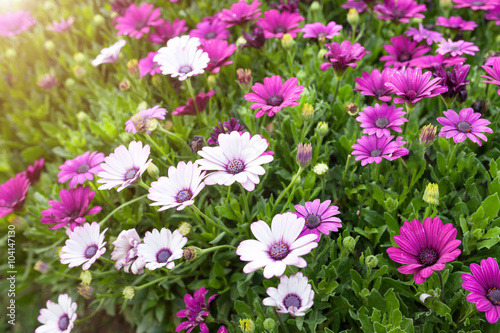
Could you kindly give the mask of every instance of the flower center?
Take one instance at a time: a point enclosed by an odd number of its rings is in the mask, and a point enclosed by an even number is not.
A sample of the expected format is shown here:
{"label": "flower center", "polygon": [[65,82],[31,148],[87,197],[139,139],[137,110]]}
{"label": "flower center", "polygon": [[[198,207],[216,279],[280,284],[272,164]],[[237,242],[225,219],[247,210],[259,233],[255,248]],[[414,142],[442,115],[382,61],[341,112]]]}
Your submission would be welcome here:
{"label": "flower center", "polygon": [[438,258],[438,254],[435,250],[431,249],[424,249],[419,255],[419,259],[421,264],[425,266],[429,266],[433,265],[437,262]]}
{"label": "flower center", "polygon": [[285,244],[281,242],[274,243],[271,247],[269,252],[271,257],[276,260],[281,260],[285,258],[286,258],[289,253],[289,247]]}
{"label": "flower center", "polygon": [[237,174],[243,171],[244,169],[244,165],[242,161],[238,160],[234,160],[230,162],[229,163],[227,166],[227,171],[232,174]]}
{"label": "flower center", "polygon": [[85,251],[84,256],[88,259],[92,258],[96,253],[98,248],[96,245],[90,245]]}
{"label": "flower center", "polygon": [[284,298],[283,303],[288,310],[291,307],[300,308],[301,306],[301,300],[297,295],[293,294],[289,294]]}
{"label": "flower center", "polygon": [[86,173],[90,168],[88,164],[84,164],[80,165],[77,169],[77,173],[79,174]]}
{"label": "flower center", "polygon": [[186,66],[182,66],[179,70],[179,72],[184,74],[187,73],[188,73],[192,71],[192,67],[187,65]]}
{"label": "flower center", "polygon": [[213,39],[218,35],[214,32],[210,32],[205,35],[205,39]]}
{"label": "flower center", "polygon": [[169,259],[172,254],[170,250],[166,249],[162,249],[157,253],[156,258],[158,263],[166,263],[168,259]]}
{"label": "flower center", "polygon": [[485,3],[482,1],[475,1],[471,3],[473,4],[471,5],[477,6],[481,6]]}
{"label": "flower center", "polygon": [[412,91],[411,89],[407,91],[406,94],[406,95],[410,101],[411,102],[417,95],[417,94],[413,89]]}
{"label": "flower center", "polygon": [[457,130],[464,133],[470,133],[472,130],[472,126],[469,122],[463,121],[459,121],[457,125]]}
{"label": "flower center", "polygon": [[374,91],[374,94],[376,97],[380,97],[384,95],[385,94],[385,90],[383,89],[378,89]]}
{"label": "flower center", "polygon": [[373,157],[377,157],[381,156],[382,152],[380,149],[375,149],[371,151],[370,156]]}
{"label": "flower center", "polygon": [[282,33],[286,32],[286,28],[282,26],[279,26],[274,29],[274,33]]}
{"label": "flower center", "polygon": [[277,95],[273,95],[267,100],[268,105],[275,106],[279,106],[283,102],[283,98],[281,96]]}
{"label": "flower center", "polygon": [[134,178],[136,176],[137,172],[137,170],[133,168],[131,169],[130,169],[126,172],[124,177],[125,179],[125,181],[127,181]]}
{"label": "flower center", "polygon": [[404,62],[408,61],[411,57],[410,56],[407,52],[402,52],[398,57],[398,61],[400,62]]}
{"label": "flower center", "polygon": [[451,47],[450,45],[450,50],[453,51],[459,51],[460,49],[461,48],[457,45],[452,45]]}
{"label": "flower center", "polygon": [[65,331],[68,328],[69,324],[69,318],[67,314],[63,314],[59,319],[58,326],[61,331]]}
{"label": "flower center", "polygon": [[500,305],[500,289],[494,287],[489,289],[488,290],[487,297],[492,303],[496,305]]}
{"label": "flower center", "polygon": [[188,189],[184,189],[179,192],[176,197],[176,201],[179,203],[182,203],[191,199],[193,194],[192,195],[192,191]]}
{"label": "flower center", "polygon": [[381,129],[386,127],[389,123],[389,122],[388,118],[382,117],[380,118],[378,118],[375,123],[376,127],[381,128]]}
{"label": "flower center", "polygon": [[307,227],[311,229],[315,228],[321,223],[321,219],[316,215],[314,214],[310,214],[312,215],[307,216],[305,223]]}

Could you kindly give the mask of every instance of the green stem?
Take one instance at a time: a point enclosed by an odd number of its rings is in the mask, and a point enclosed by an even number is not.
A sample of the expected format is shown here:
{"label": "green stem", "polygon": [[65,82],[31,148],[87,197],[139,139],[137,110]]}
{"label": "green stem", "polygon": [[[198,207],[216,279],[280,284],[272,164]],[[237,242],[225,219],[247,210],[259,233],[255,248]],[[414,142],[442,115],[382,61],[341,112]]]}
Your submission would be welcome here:
{"label": "green stem", "polygon": [[197,117],[198,124],[201,126],[202,126],[202,121],[201,114],[198,108],[198,106],[196,102],[196,96],[195,96],[193,88],[190,81],[190,78],[187,78],[186,81],[187,87],[190,95],[193,101],[193,105],[194,105]]}
{"label": "green stem", "polygon": [[226,201],[226,204],[229,204],[230,199],[231,185],[228,186]]}
{"label": "green stem", "polygon": [[124,207],[135,202],[140,200],[146,198],[147,194],[146,194],[139,197],[126,202],[115,209],[110,213],[102,220],[98,223],[101,227],[104,223],[105,222],[118,211]]}
{"label": "green stem", "polygon": [[441,302],[444,303],[444,286],[443,279],[442,275],[440,271],[437,271],[437,273],[439,280],[441,292],[440,297]]}
{"label": "green stem", "polygon": [[140,290],[151,285],[161,282],[170,278],[170,276],[164,276],[162,277],[144,284],[133,288],[136,290]]}
{"label": "green stem", "polygon": [[192,206],[188,206],[198,214],[203,217],[206,221],[207,222],[215,227],[220,229],[227,233],[233,237],[238,238],[235,234],[230,231],[227,227],[222,224],[217,223],[211,219],[211,218],[206,215],[194,205],[190,205]]}
{"label": "green stem", "polygon": [[337,80],[336,87],[334,95],[332,102],[332,113],[333,115],[333,110],[335,101],[338,94],[339,89],[341,80],[343,75],[338,76],[336,75]]}
{"label": "green stem", "polygon": [[140,179],[138,183],[138,185],[145,189],[147,191],[149,191],[149,186],[142,181],[142,179]]}
{"label": "green stem", "polygon": [[159,126],[158,129],[163,132],[168,136],[170,136],[174,138],[181,143],[182,143],[185,148],[187,148],[188,151],[191,151],[191,149],[188,144],[187,144],[185,140],[182,139],[182,138],[175,134],[167,130],[161,126]]}
{"label": "green stem", "polygon": [[245,212],[246,215],[248,220],[250,221],[252,217],[250,213],[248,202],[247,194],[244,189],[240,182],[239,184],[238,182],[239,188],[240,186],[241,193],[243,197],[244,206]]}
{"label": "green stem", "polygon": [[162,156],[165,156],[171,164],[174,164],[174,162],[170,159],[168,154],[165,152],[164,152],[163,148],[159,146],[157,142],[153,140],[153,139],[149,134],[145,133],[144,134],[145,136],[148,140]]}
{"label": "green stem", "polygon": [[114,266],[115,262],[102,256],[98,259],[100,259],[102,261],[113,264]]}
{"label": "green stem", "polygon": [[289,331],[287,327],[283,322],[279,314],[276,309],[275,307],[274,310],[276,317],[277,317],[280,324],[280,325],[285,333],[289,333]]}
{"label": "green stem", "polygon": [[88,316],[80,320],[75,321],[74,325],[79,324],[91,318],[99,311],[102,306],[105,299],[106,298],[102,298],[97,308]]}
{"label": "green stem", "polygon": [[476,311],[476,307],[474,306],[470,312],[463,315],[457,322],[457,327],[458,327],[474,314]]}
{"label": "green stem", "polygon": [[290,183],[286,189],[281,193],[274,204],[273,210],[271,215],[273,215],[278,205],[285,195],[290,189],[293,185],[302,172],[303,170],[302,166],[301,168],[300,166],[298,171],[292,179]]}

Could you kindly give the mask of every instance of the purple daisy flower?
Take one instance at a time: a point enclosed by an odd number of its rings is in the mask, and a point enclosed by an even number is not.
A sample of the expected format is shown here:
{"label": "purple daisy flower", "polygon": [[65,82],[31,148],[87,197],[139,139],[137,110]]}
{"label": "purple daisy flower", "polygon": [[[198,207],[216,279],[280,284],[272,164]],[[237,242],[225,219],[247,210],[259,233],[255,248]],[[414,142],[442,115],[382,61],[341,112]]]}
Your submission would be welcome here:
{"label": "purple daisy flower", "polygon": [[337,206],[330,206],[331,202],[329,199],[321,203],[319,199],[316,199],[312,202],[306,202],[305,206],[297,205],[294,206],[297,212],[293,213],[299,218],[303,218],[305,220],[305,224],[299,236],[299,238],[305,235],[314,234],[317,236],[315,241],[319,242],[322,233],[328,235],[331,230],[335,232],[342,227],[341,220],[333,215],[339,215],[340,213]]}
{"label": "purple daisy flower", "polygon": [[440,84],[447,87],[449,90],[441,95],[444,99],[448,101],[452,101],[456,98],[460,103],[464,102],[467,98],[467,92],[466,85],[470,82],[467,77],[470,67],[469,65],[456,64],[452,71],[445,71],[443,67],[437,67],[433,75],[434,77],[438,77],[442,79]]}
{"label": "purple daisy flower", "polygon": [[195,115],[197,114],[196,110],[198,110],[200,113],[204,111],[211,97],[216,93],[214,89],[206,93],[202,92],[195,97],[196,108],[191,97],[187,101],[185,106],[180,106],[170,113],[173,115],[183,116],[186,115]]}
{"label": "purple daisy flower", "polygon": [[364,50],[366,49],[358,43],[351,44],[351,42],[346,40],[339,44],[335,42],[330,44],[325,44],[327,51],[324,56],[324,59],[329,61],[321,64],[320,69],[324,71],[331,67],[337,75],[342,75],[348,67],[355,68],[357,67],[357,62],[361,60],[368,51]]}
{"label": "purple daisy flower", "polygon": [[444,111],[443,113],[446,117],[438,117],[437,120],[443,127],[438,136],[449,138],[453,137],[455,144],[463,141],[467,138],[481,146],[482,142],[481,139],[486,142],[488,138],[481,132],[492,133],[494,131],[490,128],[486,126],[490,124],[490,121],[486,119],[480,118],[481,114],[479,113],[475,113],[472,108],[465,108],[458,113],[453,110]]}
{"label": "purple daisy flower", "polygon": [[299,14],[286,11],[280,13],[277,9],[271,9],[271,10],[264,12],[264,18],[260,18],[257,22],[257,24],[262,26],[264,31],[264,35],[266,39],[277,37],[278,38],[282,38],[284,34],[289,34],[295,39],[299,31],[300,33],[299,22],[305,19]]}
{"label": "purple daisy flower", "polygon": [[58,180],[59,183],[63,183],[70,180],[69,186],[74,187],[79,184],[83,184],[87,180],[91,181],[94,179],[94,175],[101,171],[100,165],[104,160],[104,154],[96,151],[92,152],[88,151],[83,154],[71,160],[66,160],[63,165],[59,166]]}
{"label": "purple daisy flower", "polygon": [[390,136],[390,131],[391,129],[399,133],[402,133],[401,125],[408,121],[407,119],[403,117],[407,112],[404,112],[402,107],[397,108],[393,105],[388,106],[385,102],[380,106],[377,102],[374,107],[366,106],[356,119],[357,121],[361,123],[360,127],[364,128],[363,133],[370,135],[374,134],[378,137],[386,136]]}
{"label": "purple daisy flower", "polygon": [[457,16],[452,16],[448,18],[441,16],[437,18],[436,25],[438,26],[442,26],[453,30],[464,31],[472,31],[477,27],[477,23],[473,21],[466,21],[461,18],[463,17]]}
{"label": "purple daisy flower", "polygon": [[375,135],[371,135],[367,136],[363,136],[357,140],[358,143],[352,146],[353,150],[352,155],[357,155],[355,159],[356,161],[361,160],[361,165],[363,166],[374,162],[378,164],[382,162],[382,158],[389,160],[394,160],[409,153],[408,149],[401,147],[406,144],[402,137],[398,137],[395,142],[391,140],[395,137],[393,136],[383,136],[379,138]]}
{"label": "purple daisy flower", "polygon": [[443,38],[443,37],[442,33],[426,29],[424,27],[421,22],[420,24],[419,22],[419,27],[418,29],[411,27],[405,32],[406,35],[413,38],[414,41],[419,42],[423,40],[425,40],[428,45],[432,45],[432,43],[436,42],[440,42]]}
{"label": "purple daisy flower", "polygon": [[30,181],[26,177],[25,173],[18,173],[15,177],[11,178],[6,182],[0,185],[0,218],[2,218],[12,213],[12,212],[20,210],[23,207],[26,196],[30,186]]}
{"label": "purple daisy flower", "polygon": [[141,110],[125,123],[125,131],[134,134],[138,132],[142,132],[146,131],[149,135],[152,131],[147,130],[149,123],[152,119],[157,119],[164,120],[167,110],[157,105],[152,108]]}
{"label": "purple daisy flower", "polygon": [[488,20],[494,20],[496,25],[500,25],[500,4],[498,4],[492,9],[485,13],[485,18]]}
{"label": "purple daisy flower", "polygon": [[67,20],[63,19],[60,20],[62,21],[54,21],[49,25],[46,28],[47,30],[58,33],[62,33],[69,30],[72,26],[74,22],[74,17],[70,16],[69,16]]}
{"label": "purple daisy flower", "polygon": [[326,26],[322,22],[318,22],[310,24],[305,24],[301,31],[304,33],[303,38],[313,38],[317,39],[323,43],[326,39],[330,39],[336,35],[340,35],[340,31],[342,28],[342,26],[331,20]]}
{"label": "purple daisy flower", "polygon": [[154,5],[146,3],[144,3],[139,7],[135,4],[130,5],[123,16],[117,18],[117,24],[115,28],[118,30],[117,35],[126,35],[138,39],[149,32],[151,26],[157,26],[163,23],[163,19],[159,17],[161,14],[159,8],[154,9]]}
{"label": "purple daisy flower", "polygon": [[32,184],[37,183],[40,178],[42,170],[43,172],[44,166],[44,161],[45,163],[44,157],[40,159],[36,160],[33,165],[28,166],[26,171],[24,172],[25,176],[30,182]]}
{"label": "purple daisy flower", "polygon": [[160,65],[153,60],[154,58],[158,53],[156,52],[149,52],[146,58],[140,59],[138,63],[139,67],[140,74],[140,78],[141,78],[149,74],[149,75],[153,76],[157,74],[161,73]]}
{"label": "purple daisy flower", "polygon": [[437,53],[444,55],[448,53],[453,57],[458,56],[465,54],[474,55],[480,49],[471,42],[467,42],[463,40],[455,41],[449,40],[442,40],[438,46],[436,50]]}
{"label": "purple daisy flower", "polygon": [[167,43],[169,40],[180,35],[188,30],[186,26],[186,21],[177,18],[172,22],[166,20],[161,24],[156,26],[153,33],[148,36],[148,41],[153,43],[154,45]]}
{"label": "purple daisy flower", "polygon": [[382,101],[387,102],[391,100],[390,91],[391,89],[384,84],[388,81],[394,69],[387,67],[381,72],[377,69],[373,69],[371,73],[363,72],[361,78],[354,78],[357,86],[353,91],[360,91],[362,95],[373,96]]}
{"label": "purple daisy flower", "polygon": [[455,4],[454,8],[470,8],[473,10],[485,10],[485,11],[493,9],[495,6],[499,4],[499,0],[452,0]]}
{"label": "purple daisy flower", "polygon": [[100,206],[96,206],[89,209],[89,206],[95,196],[95,192],[91,191],[89,187],[84,187],[80,185],[77,188],[68,190],[62,189],[59,194],[61,201],[52,200],[47,203],[52,207],[41,212],[42,217],[40,221],[44,224],[56,224],[48,228],[52,230],[68,226],[72,231],[79,225],[85,222],[87,215],[93,215],[100,212],[102,208]]}
{"label": "purple daisy flower", "polygon": [[[485,65],[481,67],[486,71],[487,75],[481,75],[481,77],[485,78],[488,80],[483,80],[484,83],[488,83],[500,86],[500,57],[495,57],[492,62],[491,66]],[[500,89],[496,92],[500,95]]]}
{"label": "purple daisy flower", "polygon": [[498,263],[494,258],[490,257],[481,261],[480,265],[473,263],[469,266],[472,274],[463,273],[461,276],[464,281],[462,284],[462,288],[471,292],[466,299],[471,303],[475,303],[477,311],[485,312],[487,321],[491,324],[495,324],[500,319],[500,271]]}
{"label": "purple daisy flower", "polygon": [[210,60],[207,66],[206,70],[212,73],[217,73],[220,71],[220,67],[232,64],[234,62],[228,60],[237,48],[234,44],[228,44],[226,40],[213,39],[211,40],[207,40],[202,42],[202,48],[209,56]]}
{"label": "purple daisy flower", "polygon": [[361,13],[367,10],[368,7],[365,1],[363,0],[347,0],[343,5],[342,3],[341,8],[348,9],[357,9],[355,10],[359,13]]}
{"label": "purple daisy flower", "polygon": [[214,146],[219,144],[218,142],[218,138],[220,134],[225,133],[229,133],[235,131],[239,132],[240,134],[244,132],[244,126],[243,126],[239,124],[239,120],[236,119],[231,117],[231,119],[222,123],[218,120],[218,125],[213,128],[214,132],[210,134],[211,136],[207,141],[208,144]]}
{"label": "purple daisy flower", "polygon": [[432,69],[443,67],[447,67],[455,65],[460,63],[464,63],[467,59],[463,57],[445,57],[440,54],[435,55],[426,55],[413,60],[412,61],[411,65],[423,69],[431,68]]}
{"label": "purple daisy flower", "polygon": [[374,7],[374,11],[378,12],[380,14],[377,18],[384,20],[389,20],[398,21],[404,23],[408,23],[411,18],[426,18],[421,12],[425,12],[427,9],[424,4],[419,4],[413,0],[384,0],[382,4],[378,4]]}
{"label": "purple daisy flower", "polygon": [[384,65],[386,67],[390,66],[394,66],[395,69],[399,69],[403,67],[408,67],[414,60],[419,58],[424,54],[431,50],[431,48],[427,46],[423,45],[418,46],[418,43],[404,36],[396,36],[390,39],[391,44],[382,45],[388,54],[388,55],[380,57],[380,61],[387,61]]}
{"label": "purple daisy flower", "polygon": [[285,0],[279,0],[279,3],[274,3],[270,4],[271,8],[277,9],[278,11],[282,12],[299,13],[299,8],[298,8],[300,0],[288,0],[285,4]]}
{"label": "purple daisy flower", "polygon": [[256,112],[255,117],[259,118],[266,114],[271,117],[278,113],[282,108],[290,106],[299,106],[298,100],[304,88],[303,86],[298,86],[298,79],[294,77],[290,78],[283,83],[282,78],[278,75],[264,78],[264,83],[255,83],[251,88],[254,93],[249,93],[244,96],[245,100],[252,102],[251,109],[260,109]]}
{"label": "purple daisy flower", "polygon": [[236,25],[241,25],[247,22],[255,19],[259,17],[261,12],[260,8],[258,8],[261,4],[258,0],[254,0],[251,4],[247,4],[246,0],[241,0],[237,3],[231,5],[230,9],[225,8],[221,10],[220,19],[226,23],[228,27]]}
{"label": "purple daisy flower", "polygon": [[209,316],[209,304],[219,295],[215,294],[208,298],[208,303],[206,300],[206,295],[208,291],[205,287],[201,287],[200,289],[194,292],[193,296],[187,293],[184,297],[184,301],[186,305],[186,309],[177,312],[176,316],[179,318],[185,318],[188,320],[177,325],[175,332],[180,332],[187,329],[187,333],[190,333],[195,327],[199,326],[201,333],[209,333],[208,327],[205,323],[205,319]]}
{"label": "purple daisy flower", "polygon": [[24,31],[29,29],[33,25],[37,23],[37,22],[28,11],[20,10],[16,12],[8,12],[3,15],[0,15],[0,36],[9,37],[17,35]]}
{"label": "purple daisy flower", "polygon": [[457,231],[450,222],[444,225],[439,217],[432,218],[428,217],[422,223],[415,218],[412,222],[406,221],[400,229],[400,235],[394,237],[394,242],[400,247],[391,247],[387,249],[388,256],[394,261],[405,265],[398,268],[398,271],[403,274],[413,274],[415,283],[420,284],[424,282],[434,271],[442,271],[445,267],[445,263],[451,262],[461,254],[459,247],[461,241],[456,239]]}
{"label": "purple daisy flower", "polygon": [[391,93],[398,95],[398,97],[394,98],[394,103],[398,104],[403,103],[415,104],[424,98],[431,98],[447,91],[447,87],[440,85],[442,78],[437,78],[431,79],[432,73],[431,71],[423,73],[420,68],[409,68],[404,71],[395,71],[386,86],[391,88]]}
{"label": "purple daisy flower", "polygon": [[188,34],[192,37],[198,37],[202,43],[204,40],[217,39],[229,39],[231,33],[227,29],[227,25],[222,21],[216,18],[212,19],[205,19],[196,25],[196,29],[191,30]]}
{"label": "purple daisy flower", "polygon": [[243,30],[243,32],[242,30],[243,36],[246,41],[246,42],[242,47],[242,48],[247,47],[253,47],[257,49],[261,49],[265,43],[266,40],[262,26],[256,26],[250,34]]}

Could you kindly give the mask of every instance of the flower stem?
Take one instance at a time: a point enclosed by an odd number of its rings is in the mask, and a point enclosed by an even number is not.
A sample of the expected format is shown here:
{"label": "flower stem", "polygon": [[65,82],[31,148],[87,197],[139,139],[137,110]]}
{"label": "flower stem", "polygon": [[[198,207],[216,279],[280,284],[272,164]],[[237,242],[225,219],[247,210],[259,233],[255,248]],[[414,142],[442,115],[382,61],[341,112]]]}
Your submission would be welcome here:
{"label": "flower stem", "polygon": [[198,214],[204,218],[208,223],[213,225],[213,226],[222,230],[227,233],[233,237],[237,238],[237,236],[228,229],[225,225],[217,223],[211,219],[211,218],[206,215],[194,205],[189,206]]}
{"label": "flower stem", "polygon": [[115,262],[111,260],[101,256],[99,259],[105,262],[112,263],[114,266]]}
{"label": "flower stem", "polygon": [[102,306],[104,302],[105,298],[102,298],[97,308],[88,316],[82,319],[75,321],[74,325],[79,324],[93,317],[99,311]]}
{"label": "flower stem", "polygon": [[279,314],[276,309],[275,307],[274,310],[276,317],[277,317],[281,327],[282,327],[282,329],[285,333],[289,333],[288,329],[284,323],[283,322]]}
{"label": "flower stem", "polygon": [[247,194],[244,189],[240,182],[239,184],[238,182],[239,188],[240,186],[241,193],[243,197],[244,207],[246,216],[249,221],[252,217],[250,213],[248,202],[248,199]]}
{"label": "flower stem", "polygon": [[303,170],[302,166],[301,168],[300,166],[299,169],[292,179],[290,183],[286,189],[281,193],[274,204],[273,210],[271,215],[273,215],[278,205],[285,195],[290,189],[293,185],[302,172]]}
{"label": "flower stem", "polygon": [[440,299],[444,304],[444,286],[442,274],[440,271],[437,271],[437,273],[439,280],[441,292],[440,295]]}
{"label": "flower stem", "polygon": [[164,152],[163,148],[159,146],[157,142],[153,140],[153,139],[149,134],[145,133],[144,134],[145,136],[148,140],[155,148],[160,154],[166,157],[171,164],[174,164],[174,162],[170,159],[168,154]]}
{"label": "flower stem", "polygon": [[332,102],[332,115],[333,113],[334,103],[335,103],[339,90],[341,79],[342,81],[342,76],[343,75],[339,76],[336,75],[337,80],[336,87],[334,95]]}
{"label": "flower stem", "polygon": [[201,126],[202,126],[202,120],[200,111],[198,110],[198,106],[196,102],[196,96],[195,96],[193,88],[190,81],[190,78],[187,78],[186,81],[187,87],[190,95],[193,101],[193,105],[194,105],[197,117],[198,125]]}
{"label": "flower stem", "polygon": [[115,209],[110,213],[102,220],[98,223],[101,227],[104,223],[105,222],[118,211],[124,207],[135,202],[140,200],[146,198],[147,194],[146,194],[136,198],[124,203]]}
{"label": "flower stem", "polygon": [[186,142],[186,141],[182,139],[182,138],[175,134],[167,130],[161,126],[159,126],[158,129],[163,132],[168,136],[170,136],[174,138],[181,143],[182,143],[185,148],[187,148],[188,151],[192,151],[191,150],[189,146]]}
{"label": "flower stem", "polygon": [[457,322],[457,327],[458,327],[465,322],[465,320],[471,317],[476,311],[476,307],[474,306],[471,311],[463,315]]}

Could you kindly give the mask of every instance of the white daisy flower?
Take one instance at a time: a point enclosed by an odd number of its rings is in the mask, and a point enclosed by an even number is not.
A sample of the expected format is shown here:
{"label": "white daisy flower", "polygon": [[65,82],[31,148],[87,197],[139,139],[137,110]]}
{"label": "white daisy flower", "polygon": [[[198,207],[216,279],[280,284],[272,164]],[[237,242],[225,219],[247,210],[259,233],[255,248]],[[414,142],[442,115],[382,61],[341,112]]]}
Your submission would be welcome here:
{"label": "white daisy flower", "polygon": [[263,304],[267,306],[272,306],[278,308],[277,312],[282,313],[288,313],[294,316],[304,316],[306,311],[312,307],[315,293],[308,282],[308,278],[303,276],[304,275],[300,272],[295,275],[288,277],[285,275],[281,276],[280,283],[277,288],[271,287],[267,288],[267,292],[270,297],[268,297],[263,300]]}
{"label": "white daisy flower", "polygon": [[177,78],[182,81],[189,77],[201,74],[203,74],[210,60],[207,52],[205,52],[201,49],[197,49],[200,44],[199,38],[186,36],[172,38],[167,44],[167,46],[158,50],[158,54],[152,60],[159,65],[163,75],[170,75]]}
{"label": "white daisy flower", "polygon": [[141,244],[141,240],[136,230],[134,229],[122,230],[117,239],[112,243],[115,247],[111,255],[111,260],[116,261],[115,267],[118,271],[123,267],[126,273],[132,272],[134,274],[140,274],[144,273],[145,261],[138,254],[138,245]]}
{"label": "white daisy flower", "polygon": [[107,48],[102,49],[100,54],[91,62],[92,66],[96,67],[102,64],[107,63],[113,63],[117,61],[121,50],[126,44],[126,40],[122,39],[121,39],[111,46]]}
{"label": "white daisy flower", "polygon": [[83,264],[82,269],[87,271],[93,263],[103,254],[106,252],[104,238],[104,234],[107,230],[107,228],[100,234],[100,225],[96,222],[91,223],[93,224],[86,223],[81,226],[77,226],[73,232],[69,231],[69,239],[65,241],[65,246],[62,247],[60,258],[62,264],[69,264],[68,267],[75,267]]}
{"label": "white daisy flower", "polygon": [[206,172],[202,172],[199,168],[197,163],[188,162],[187,164],[182,161],[176,167],[170,166],[168,170],[168,177],[160,177],[157,181],[152,183],[149,192],[148,198],[154,202],[149,205],[154,206],[162,206],[159,211],[177,207],[177,210],[182,210],[186,207],[194,203],[194,199],[205,186],[203,179]]}
{"label": "white daisy flower", "polygon": [[146,232],[144,239],[144,243],[138,246],[138,253],[146,261],[146,267],[150,270],[154,270],[158,268],[165,267],[172,270],[175,266],[174,260],[182,257],[183,253],[182,247],[186,244],[187,238],[182,236],[178,229],[172,233],[169,229],[163,228],[159,231],[155,229],[151,232]]}
{"label": "white daisy flower", "polygon": [[76,311],[77,307],[77,303],[72,301],[71,297],[66,294],[60,294],[58,298],[58,303],[55,303],[49,300],[47,302],[47,308],[40,309],[40,314],[37,319],[43,325],[35,329],[35,333],[70,333],[74,325],[74,323],[77,317]]}
{"label": "white daisy flower", "polygon": [[307,267],[307,262],[301,256],[309,253],[312,249],[317,247],[316,235],[312,234],[306,235],[298,238],[305,224],[305,220],[296,216],[292,213],[276,214],[272,220],[271,229],[266,222],[262,221],[255,222],[251,224],[251,229],[253,234],[258,240],[246,240],[241,242],[237,249],[236,254],[240,256],[240,260],[250,262],[242,269],[246,273],[250,273],[264,267],[264,276],[267,280],[275,276],[280,276],[284,274],[287,264],[301,268]]}
{"label": "white daisy flower", "polygon": [[117,190],[119,192],[130,185],[142,176],[142,175],[147,169],[152,159],[148,159],[151,150],[148,144],[143,147],[142,141],[132,141],[129,145],[128,149],[122,145],[116,148],[109,156],[105,158],[103,163],[100,165],[102,169],[97,175],[100,179],[96,182],[101,183],[105,183],[98,188],[100,190],[105,190],[120,186]]}
{"label": "white daisy flower", "polygon": [[206,176],[205,183],[208,185],[218,184],[228,186],[232,185],[235,181],[241,183],[247,191],[253,191],[256,185],[260,182],[259,175],[265,174],[265,169],[260,165],[273,162],[273,152],[265,152],[269,145],[268,141],[259,135],[250,137],[250,133],[246,132],[242,134],[234,130],[233,132],[220,134],[218,138],[219,146],[215,147],[205,147],[197,153],[202,157],[198,162],[202,170],[216,171]]}

